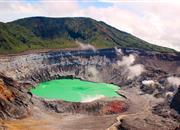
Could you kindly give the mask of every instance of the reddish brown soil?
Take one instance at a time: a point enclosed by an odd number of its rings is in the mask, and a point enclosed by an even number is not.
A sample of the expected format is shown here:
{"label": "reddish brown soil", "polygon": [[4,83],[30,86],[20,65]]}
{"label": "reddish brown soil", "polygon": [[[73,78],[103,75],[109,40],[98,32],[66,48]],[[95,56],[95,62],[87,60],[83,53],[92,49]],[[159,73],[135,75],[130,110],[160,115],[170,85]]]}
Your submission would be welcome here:
{"label": "reddish brown soil", "polygon": [[0,98],[1,98],[5,100],[9,100],[13,99],[14,95],[13,97],[13,94],[7,87],[4,83],[2,79],[0,79]]}
{"label": "reddish brown soil", "polygon": [[103,111],[104,111],[104,114],[116,114],[121,113],[127,111],[128,108],[127,103],[126,103],[122,101],[112,101],[110,102],[106,105],[106,106]]}

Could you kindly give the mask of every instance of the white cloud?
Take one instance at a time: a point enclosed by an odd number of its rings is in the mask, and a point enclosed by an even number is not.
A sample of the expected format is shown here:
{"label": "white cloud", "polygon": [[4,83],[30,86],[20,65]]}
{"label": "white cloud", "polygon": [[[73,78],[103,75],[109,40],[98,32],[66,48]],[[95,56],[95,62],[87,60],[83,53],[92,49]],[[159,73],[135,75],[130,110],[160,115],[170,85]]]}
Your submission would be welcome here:
{"label": "white cloud", "polygon": [[162,1],[157,1],[151,2],[141,1],[131,2],[133,1],[123,2],[119,2],[116,0],[109,0],[103,2],[110,2],[113,6],[107,6],[99,8],[97,6],[93,6],[83,7],[80,6],[77,1],[73,0],[69,1],[52,1],[54,0],[44,1],[42,0],[37,3],[29,3],[20,1],[12,2],[14,1],[8,2],[0,2],[0,9],[1,7],[0,16],[0,21],[9,21],[20,18],[24,17],[35,16],[44,16],[59,17],[76,16],[80,16],[91,17],[98,20],[104,21],[109,24],[121,30],[131,33],[136,36],[150,42],[158,45],[165,46],[176,49],[180,51],[180,19],[177,14],[180,14],[180,2],[175,0],[171,1],[170,0]]}
{"label": "white cloud", "polygon": [[20,18],[34,16],[42,16],[57,17],[61,17],[70,16],[79,9],[77,2],[72,0],[71,2],[62,1],[60,2],[51,0],[47,1],[40,0],[39,2],[28,3],[26,2],[20,1],[16,0],[18,1],[2,2],[0,2],[0,10],[1,8],[0,15],[0,21],[6,22]]}

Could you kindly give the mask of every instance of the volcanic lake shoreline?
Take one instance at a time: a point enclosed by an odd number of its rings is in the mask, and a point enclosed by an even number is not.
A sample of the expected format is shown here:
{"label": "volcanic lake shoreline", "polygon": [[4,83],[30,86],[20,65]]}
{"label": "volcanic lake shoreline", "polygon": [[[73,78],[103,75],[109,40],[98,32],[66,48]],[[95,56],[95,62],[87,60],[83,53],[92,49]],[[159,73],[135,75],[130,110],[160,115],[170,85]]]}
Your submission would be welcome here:
{"label": "volcanic lake shoreline", "polygon": [[[46,130],[47,129],[58,130],[64,128],[68,130],[79,130],[83,129],[94,130],[112,129],[121,130],[127,129],[140,130],[144,129],[149,130],[166,130],[170,129],[175,130],[179,129],[179,114],[169,105],[175,94],[179,93],[178,88],[180,86],[172,85],[168,80],[169,77],[180,77],[180,55],[177,53],[172,53],[170,54],[142,51],[136,49],[110,48],[111,49],[88,50],[77,50],[58,51],[38,53],[23,54],[23,55],[6,56],[0,57],[0,69],[1,89],[0,100],[0,116],[3,120],[1,122],[0,129],[19,130],[23,130],[27,128],[31,130],[36,130],[42,127]],[[122,89],[118,92],[126,97],[125,98],[110,100],[99,100],[88,103],[75,103],[60,101],[50,101],[39,98],[33,95],[29,92],[31,88],[41,82],[49,81],[55,79],[61,79],[63,78],[76,78],[88,81],[95,82],[111,83],[122,87]],[[57,123],[53,123],[44,117],[54,120],[62,120],[62,122]],[[3,119],[11,119],[14,118],[24,118],[13,121]],[[160,107],[162,114],[156,113],[159,109],[154,109]],[[98,117],[102,120],[95,122],[92,121]],[[150,81],[147,83],[153,83],[149,86],[148,84],[142,84],[146,81]],[[91,120],[94,124],[94,126],[90,125]],[[80,125],[82,121],[84,127]],[[104,128],[102,125],[104,120]],[[26,123],[31,121],[31,124]],[[76,117],[80,114],[79,118]],[[77,120],[76,124],[74,120]]]}

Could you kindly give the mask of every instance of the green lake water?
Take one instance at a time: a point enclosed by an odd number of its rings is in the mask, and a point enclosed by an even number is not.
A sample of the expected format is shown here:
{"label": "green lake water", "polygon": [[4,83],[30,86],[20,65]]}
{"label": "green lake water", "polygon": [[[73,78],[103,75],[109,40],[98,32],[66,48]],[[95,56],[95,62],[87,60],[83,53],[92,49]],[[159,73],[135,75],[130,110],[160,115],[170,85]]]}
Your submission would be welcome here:
{"label": "green lake water", "polygon": [[66,101],[77,102],[88,102],[104,97],[117,97],[119,96],[116,92],[120,87],[117,86],[112,84],[101,83],[97,83],[79,80],[80,79],[61,79],[57,80],[53,80],[46,82],[39,83],[37,87],[32,89],[31,91],[34,95],[48,99],[61,99]]}

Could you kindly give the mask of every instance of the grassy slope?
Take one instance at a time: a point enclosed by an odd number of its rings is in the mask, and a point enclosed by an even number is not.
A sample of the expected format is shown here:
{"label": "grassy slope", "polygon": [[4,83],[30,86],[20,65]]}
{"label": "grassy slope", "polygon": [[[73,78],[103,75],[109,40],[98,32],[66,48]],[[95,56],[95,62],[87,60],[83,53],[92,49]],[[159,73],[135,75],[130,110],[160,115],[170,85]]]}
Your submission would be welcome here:
{"label": "grassy slope", "polygon": [[83,44],[89,43],[93,45],[98,48],[105,48],[117,46],[124,47],[136,48],[146,50],[164,52],[174,52],[174,50],[167,48],[154,45],[146,42],[130,34],[123,32],[112,27],[108,25],[103,22],[99,22],[95,20],[88,18],[54,18],[37,17],[29,18],[22,19],[8,23],[0,23],[0,53],[15,53],[33,49],[54,48],[75,48],[79,46],[76,44],[75,40],[81,41]]}

